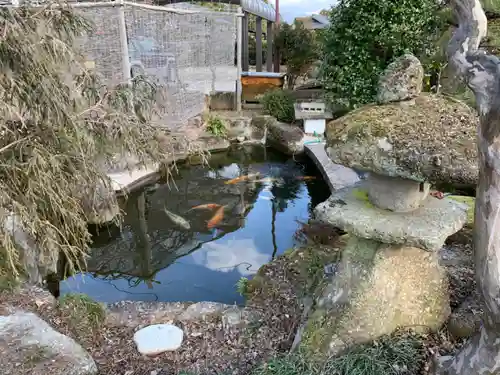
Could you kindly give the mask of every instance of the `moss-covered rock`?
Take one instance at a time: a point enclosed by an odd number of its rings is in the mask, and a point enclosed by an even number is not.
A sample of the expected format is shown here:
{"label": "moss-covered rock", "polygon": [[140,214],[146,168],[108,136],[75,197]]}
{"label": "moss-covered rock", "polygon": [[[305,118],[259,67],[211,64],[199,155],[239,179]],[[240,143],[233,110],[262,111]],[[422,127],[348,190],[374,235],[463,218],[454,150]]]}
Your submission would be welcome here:
{"label": "moss-covered rock", "polygon": [[382,105],[367,105],[327,124],[326,132],[327,138],[327,153],[334,162],[353,168],[375,172],[382,175],[436,183],[455,183],[469,185],[476,185],[478,175],[476,141],[475,141],[478,118],[476,112],[466,105],[453,99],[438,95],[420,95],[414,102],[394,103]]}
{"label": "moss-covered rock", "polygon": [[266,135],[266,142],[280,151],[288,155],[293,155],[302,154],[304,151],[304,145],[303,145],[305,136],[304,132],[298,126],[281,122],[280,122],[273,117],[265,115],[253,117],[251,125],[255,128],[264,131]]}
{"label": "moss-covered rock", "polygon": [[333,278],[323,289],[321,296],[317,299],[317,308],[310,317],[300,347],[314,357],[336,355],[356,344],[370,342],[384,335],[390,334],[402,327],[411,327],[417,330],[438,330],[450,314],[446,273],[438,263],[435,255],[418,248],[383,245],[375,241],[362,239],[352,236],[342,253],[342,260]]}
{"label": "moss-covered rock", "polygon": [[377,102],[384,103],[394,102],[411,99],[419,96],[422,91],[424,72],[421,62],[412,54],[405,54],[394,61],[389,65],[381,76],[379,80],[377,98]]}

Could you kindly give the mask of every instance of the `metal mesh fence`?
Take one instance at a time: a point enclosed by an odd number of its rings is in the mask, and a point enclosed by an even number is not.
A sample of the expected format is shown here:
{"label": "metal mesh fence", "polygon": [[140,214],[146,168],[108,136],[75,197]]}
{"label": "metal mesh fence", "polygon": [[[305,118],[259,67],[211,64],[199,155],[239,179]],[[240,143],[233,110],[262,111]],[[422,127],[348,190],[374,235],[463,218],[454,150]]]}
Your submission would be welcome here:
{"label": "metal mesh fence", "polygon": [[[123,53],[128,55],[130,72],[132,76],[143,74],[162,88],[161,103],[158,103],[162,110],[159,124],[170,127],[179,127],[186,123],[189,118],[201,113],[204,108],[206,95],[215,90],[222,91],[235,91],[236,73],[236,14],[217,12],[197,9],[179,10],[141,5],[126,2],[122,13],[119,4],[113,7],[105,6],[80,7],[75,9],[94,24],[94,31],[81,40],[81,49],[88,62],[108,81],[114,83],[123,82],[128,76],[124,71],[122,60]],[[127,47],[126,52],[120,37],[120,19],[123,15],[125,20]]]}

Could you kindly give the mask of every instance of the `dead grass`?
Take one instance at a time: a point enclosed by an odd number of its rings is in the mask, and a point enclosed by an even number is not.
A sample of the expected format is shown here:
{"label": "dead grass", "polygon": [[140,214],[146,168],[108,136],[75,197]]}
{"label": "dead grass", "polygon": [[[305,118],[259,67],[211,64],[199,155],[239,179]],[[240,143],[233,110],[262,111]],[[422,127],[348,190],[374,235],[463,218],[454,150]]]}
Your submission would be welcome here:
{"label": "dead grass", "polygon": [[82,294],[67,294],[58,299],[59,307],[58,305],[59,312],[64,319],[67,320],[69,325],[76,335],[90,335],[95,334],[98,330],[102,328],[106,316],[104,306],[94,301],[86,295]]}
{"label": "dead grass", "polygon": [[131,154],[137,156],[139,163],[164,162],[173,159],[173,154],[196,152],[197,148],[187,141],[183,134],[161,131],[157,125],[161,119],[157,98],[163,89],[140,76],[129,85],[108,86],[82,64],[83,60],[74,47],[75,38],[89,30],[91,26],[85,19],[73,13],[69,7],[62,4],[60,8],[50,7],[36,9],[5,7],[0,8],[0,20],[3,32],[0,47],[0,61],[3,73],[0,77],[0,160],[1,220],[12,214],[15,220],[8,229],[2,225],[0,233],[0,273],[18,277],[22,272],[20,254],[12,238],[14,226],[21,228],[37,242],[35,265],[49,264],[60,252],[66,255],[70,268],[83,268],[90,238],[86,224],[102,205],[114,205],[114,195],[102,198],[102,191],[111,190],[105,171],[117,163],[116,155]]}

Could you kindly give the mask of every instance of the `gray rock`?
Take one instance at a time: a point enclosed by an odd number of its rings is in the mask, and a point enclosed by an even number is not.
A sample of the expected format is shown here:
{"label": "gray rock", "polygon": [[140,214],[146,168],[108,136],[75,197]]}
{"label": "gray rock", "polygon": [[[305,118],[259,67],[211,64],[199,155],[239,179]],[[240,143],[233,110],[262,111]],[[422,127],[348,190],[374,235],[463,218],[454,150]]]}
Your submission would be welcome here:
{"label": "gray rock", "polygon": [[379,80],[377,99],[378,103],[385,103],[394,102],[412,99],[420,95],[422,91],[424,72],[423,66],[415,56],[411,54],[405,54],[395,60],[389,65],[381,76]]}
{"label": "gray rock", "polygon": [[371,172],[367,179],[368,195],[371,202],[380,208],[398,212],[406,212],[411,211],[419,207],[424,200],[428,197],[430,189],[430,184],[426,183],[420,183],[412,180],[383,176]]}
{"label": "gray rock", "polygon": [[188,127],[192,127],[199,128],[203,125],[203,120],[201,116],[195,116],[190,118],[189,118],[187,122]]}
{"label": "gray rock", "polygon": [[339,269],[323,288],[317,301],[315,313],[311,314],[303,336],[304,349],[329,355],[336,355],[354,345],[372,341],[383,335],[391,334],[401,327],[410,327],[422,331],[429,329],[437,331],[446,320],[450,312],[446,273],[436,260],[437,254],[413,247],[385,245],[375,241],[361,239],[351,235],[343,251]]}
{"label": "gray rock", "polygon": [[[59,253],[56,249],[52,248],[48,244],[43,248],[40,247],[32,236],[27,233],[23,228],[19,217],[11,213],[6,213],[5,211],[1,213],[4,220],[3,226],[5,231],[11,235],[18,248],[22,269],[27,279],[30,284],[41,284],[45,276],[57,272],[57,265],[59,257]],[[53,229],[47,228],[48,231]]]}
{"label": "gray rock", "polygon": [[225,310],[231,307],[231,306],[225,304],[213,302],[199,302],[194,304],[193,304],[186,308],[183,313],[179,315],[178,319],[182,321],[189,321],[193,320],[204,319],[210,315],[221,313]]}
{"label": "gray rock", "polygon": [[389,244],[397,244],[416,247],[431,251],[439,250],[448,236],[452,235],[461,229],[467,220],[467,208],[464,204],[447,199],[440,200],[429,196],[423,203],[421,207],[413,211],[405,213],[399,213],[381,209],[376,207],[369,201],[365,180],[354,186],[337,191],[326,201],[317,206],[315,210],[315,216],[317,220],[330,224],[356,236],[367,239],[372,239]]}
{"label": "gray rock", "polygon": [[133,338],[139,352],[144,355],[152,356],[160,354],[167,351],[176,351],[182,344],[184,334],[180,328],[170,324],[157,324],[155,325],[151,325],[139,330],[135,333]]}
{"label": "gray rock", "polygon": [[461,184],[472,186],[477,185],[478,171],[476,137],[476,129],[478,125],[478,114],[468,106],[453,99],[437,95],[421,95],[415,99],[414,105],[401,106],[397,103],[381,105],[368,105],[328,123],[326,131],[327,141],[327,153],[333,162],[358,170],[372,171],[382,175],[432,183]]}
{"label": "gray rock", "polygon": [[246,308],[237,306],[231,306],[224,310],[222,314],[222,322],[224,330],[239,329],[243,329],[247,327],[258,319],[258,315],[255,311],[250,308]]}
{"label": "gray rock", "polygon": [[12,315],[0,316],[0,349],[2,353],[0,357],[0,367],[4,375],[24,374],[37,375],[90,375],[97,374],[97,368],[95,363],[88,353],[72,339],[56,331],[36,315],[31,313],[19,312]]}
{"label": "gray rock", "polygon": [[255,116],[252,120],[252,126],[257,129],[259,129],[263,132],[267,132],[266,142],[287,155],[302,154],[304,151],[304,143],[305,133],[297,126],[279,122],[273,116],[262,115],[264,116]]}

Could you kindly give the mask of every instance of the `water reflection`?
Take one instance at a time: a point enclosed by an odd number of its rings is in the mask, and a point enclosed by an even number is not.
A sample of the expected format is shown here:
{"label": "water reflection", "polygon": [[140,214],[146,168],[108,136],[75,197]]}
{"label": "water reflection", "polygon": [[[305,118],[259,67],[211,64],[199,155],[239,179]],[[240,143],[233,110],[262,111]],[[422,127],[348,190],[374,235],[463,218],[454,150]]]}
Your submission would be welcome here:
{"label": "water reflection", "polygon": [[[112,302],[126,299],[171,301],[180,300],[198,301],[211,300],[229,303],[239,303],[243,300],[237,293],[234,286],[240,277],[253,275],[258,268],[293,245],[295,240],[293,236],[299,225],[298,221],[308,221],[314,199],[314,206],[329,196],[327,185],[321,180],[316,169],[307,163],[298,163],[262,147],[245,147],[222,154],[213,155],[209,168],[198,166],[181,168],[170,186],[160,184],[130,196],[124,207],[126,215],[122,230],[107,231],[96,237],[88,264],[88,273],[70,278],[61,285],[62,294],[71,290],[89,294],[97,300]],[[191,209],[208,203],[214,203],[226,206],[223,219],[212,229],[207,228],[207,223],[214,215],[214,209]],[[189,222],[191,230],[185,230],[167,217],[164,208]],[[224,182],[237,177],[256,173],[261,176],[251,180],[229,185]],[[317,179],[305,182],[299,177],[312,174]],[[311,199],[312,187],[315,191]]]}

